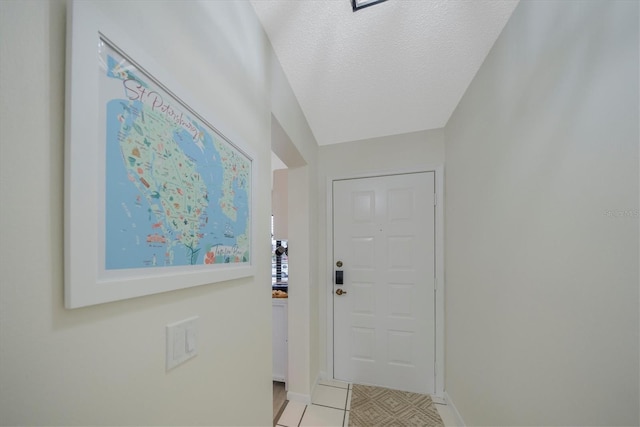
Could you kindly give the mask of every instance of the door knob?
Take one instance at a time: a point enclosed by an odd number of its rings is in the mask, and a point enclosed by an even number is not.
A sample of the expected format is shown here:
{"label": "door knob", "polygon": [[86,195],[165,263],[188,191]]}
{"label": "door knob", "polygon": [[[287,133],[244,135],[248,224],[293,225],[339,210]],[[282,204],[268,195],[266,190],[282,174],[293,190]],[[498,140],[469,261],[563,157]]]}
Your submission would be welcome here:
{"label": "door knob", "polygon": [[347,294],[347,291],[343,291],[343,289],[340,289],[340,288],[336,290],[336,294],[339,295]]}

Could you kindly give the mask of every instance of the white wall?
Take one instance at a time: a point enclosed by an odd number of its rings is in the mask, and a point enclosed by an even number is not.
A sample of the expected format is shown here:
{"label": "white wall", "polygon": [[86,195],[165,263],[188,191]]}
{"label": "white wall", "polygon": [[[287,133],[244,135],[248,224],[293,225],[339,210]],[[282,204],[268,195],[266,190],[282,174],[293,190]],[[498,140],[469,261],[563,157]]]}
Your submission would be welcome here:
{"label": "white wall", "polygon": [[639,425],[638,261],[639,19],[638,2],[588,1],[522,1],[518,7],[445,128],[446,168],[446,387],[467,425]]}
{"label": "white wall", "polygon": [[[309,128],[284,79],[266,37],[249,2],[102,2],[101,11],[117,20],[170,75],[200,104],[208,107],[218,122],[244,141],[255,154],[257,185],[253,192],[256,199],[256,234],[259,240],[253,248],[258,271],[256,277],[73,310],[63,309],[63,220],[64,76],[66,3],[62,1],[10,2],[0,2],[0,241],[0,425],[270,425],[272,418],[271,354],[270,247],[269,239],[270,193],[271,113],[274,102],[288,130]],[[170,372],[165,372],[165,325],[194,315],[200,316],[198,356]],[[298,130],[291,139],[310,153],[316,141],[302,140]]]}
{"label": "white wall", "polygon": [[319,367],[329,378],[333,378],[327,358],[327,303],[332,291],[332,266],[327,264],[327,237],[332,231],[328,229],[327,208],[327,180],[334,178],[354,177],[359,174],[380,173],[390,173],[408,171],[427,170],[432,167],[444,164],[445,147],[443,130],[422,131],[331,145],[320,146],[318,152],[318,210],[325,219],[319,225],[319,232],[317,240],[318,254],[317,260],[319,283],[318,291],[319,341]]}

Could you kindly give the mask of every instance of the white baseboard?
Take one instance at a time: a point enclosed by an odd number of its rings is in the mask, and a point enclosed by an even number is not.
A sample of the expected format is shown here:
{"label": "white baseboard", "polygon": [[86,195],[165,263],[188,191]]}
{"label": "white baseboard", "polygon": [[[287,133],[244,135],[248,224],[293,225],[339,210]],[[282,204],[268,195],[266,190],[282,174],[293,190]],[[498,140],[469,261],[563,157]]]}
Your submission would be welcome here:
{"label": "white baseboard", "polygon": [[310,395],[291,392],[289,392],[291,391],[287,392],[287,400],[301,403],[307,405],[311,404],[311,397]]}
{"label": "white baseboard", "polygon": [[451,398],[445,390],[444,395],[444,397],[447,405],[449,406],[453,413],[456,419],[456,425],[460,427],[466,427],[466,425],[462,417]]}
{"label": "white baseboard", "polygon": [[447,404],[446,397],[441,396],[433,394],[431,396],[430,394],[432,401],[436,404],[440,404],[445,405]]}
{"label": "white baseboard", "polygon": [[317,376],[311,388],[311,393],[310,395],[298,393],[288,392],[287,395],[287,400],[302,403],[309,406],[312,402],[312,397],[314,393],[317,386],[322,378],[322,373],[320,372]]}
{"label": "white baseboard", "polygon": [[319,372],[316,377],[314,382],[312,386],[311,392],[311,396],[313,396],[315,393],[316,388],[321,380],[322,380],[321,373],[322,372]]}

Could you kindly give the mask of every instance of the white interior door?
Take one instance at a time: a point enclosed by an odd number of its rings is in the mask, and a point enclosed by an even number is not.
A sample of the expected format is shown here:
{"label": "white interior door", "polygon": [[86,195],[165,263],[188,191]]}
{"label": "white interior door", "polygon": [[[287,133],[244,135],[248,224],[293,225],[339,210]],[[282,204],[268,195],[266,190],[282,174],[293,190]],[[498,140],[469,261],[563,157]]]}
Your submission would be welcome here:
{"label": "white interior door", "polygon": [[435,313],[434,302],[435,280],[435,247],[434,172],[424,172],[389,176],[333,181],[333,241],[334,271],[343,271],[344,285],[333,284],[334,330],[334,375],[336,379],[421,393],[434,393],[435,359]]}

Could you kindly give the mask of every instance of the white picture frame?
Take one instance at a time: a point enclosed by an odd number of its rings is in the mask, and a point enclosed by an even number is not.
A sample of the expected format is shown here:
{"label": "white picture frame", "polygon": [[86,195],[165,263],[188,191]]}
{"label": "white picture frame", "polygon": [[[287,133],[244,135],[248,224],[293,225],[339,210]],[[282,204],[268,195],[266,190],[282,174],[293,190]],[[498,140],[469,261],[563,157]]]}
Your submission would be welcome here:
{"label": "white picture frame", "polygon": [[[165,70],[146,54],[144,48],[127,36],[126,32],[106,17],[91,2],[73,1],[68,8],[65,144],[65,238],[64,257],[65,307],[69,309],[247,277],[254,275],[254,208],[255,170],[254,157],[242,141],[216,123],[211,114],[195,102]],[[140,188],[139,207],[146,203],[147,220],[139,224],[132,220],[133,231],[126,227],[114,232],[112,214],[107,211],[107,191],[115,176],[122,178],[107,162],[108,130],[106,99],[111,95],[112,84],[105,84],[99,59],[106,42],[106,49],[126,65],[127,73],[121,80],[126,101],[134,102],[133,92],[124,90],[125,81],[147,84],[173,108],[171,118],[161,115],[140,97],[140,109],[133,109],[138,115],[123,120],[148,119],[143,131],[156,136],[154,145],[146,144],[158,152],[158,141],[180,147],[173,139],[188,127],[195,127],[193,141],[215,142],[213,149],[223,147],[225,153],[231,153],[242,173],[230,176],[223,171],[220,194],[211,195],[200,186],[187,185],[186,189],[170,188],[182,195],[187,190],[190,203],[196,198],[202,209],[189,207],[190,216],[183,221],[198,218],[186,226],[177,228],[171,225],[172,219],[184,218],[187,207],[166,209],[169,199],[155,191],[151,192],[152,185],[136,175],[158,170],[160,166],[143,161],[144,155],[137,157],[138,165],[134,172],[127,175],[133,186],[126,191],[133,192]],[[231,230],[219,239],[235,241],[235,246],[230,243],[210,244],[221,225],[202,212],[215,204],[222,212],[229,212],[229,197],[242,201],[242,205],[232,205],[244,226],[242,234],[236,237]],[[112,237],[118,233],[131,233],[131,237],[145,234],[152,225],[167,233],[121,248],[137,260],[149,255],[148,241],[158,245],[159,256],[132,267],[124,265],[129,261],[112,249],[118,245]],[[127,170],[127,158],[124,153],[127,138],[120,129],[116,143],[122,150],[123,170]],[[190,173],[204,164],[185,154]],[[190,248],[189,264],[185,264],[179,245]],[[175,127],[179,124],[185,128],[161,134],[165,124]],[[221,154],[217,160],[222,164],[231,165],[229,157]],[[243,199],[239,199],[235,192],[242,188]],[[122,204],[123,211],[129,209],[126,199]],[[178,112],[187,119],[175,119]],[[195,246],[208,238],[210,243]],[[142,181],[150,192],[139,186]],[[135,74],[138,80],[128,78]]]}

